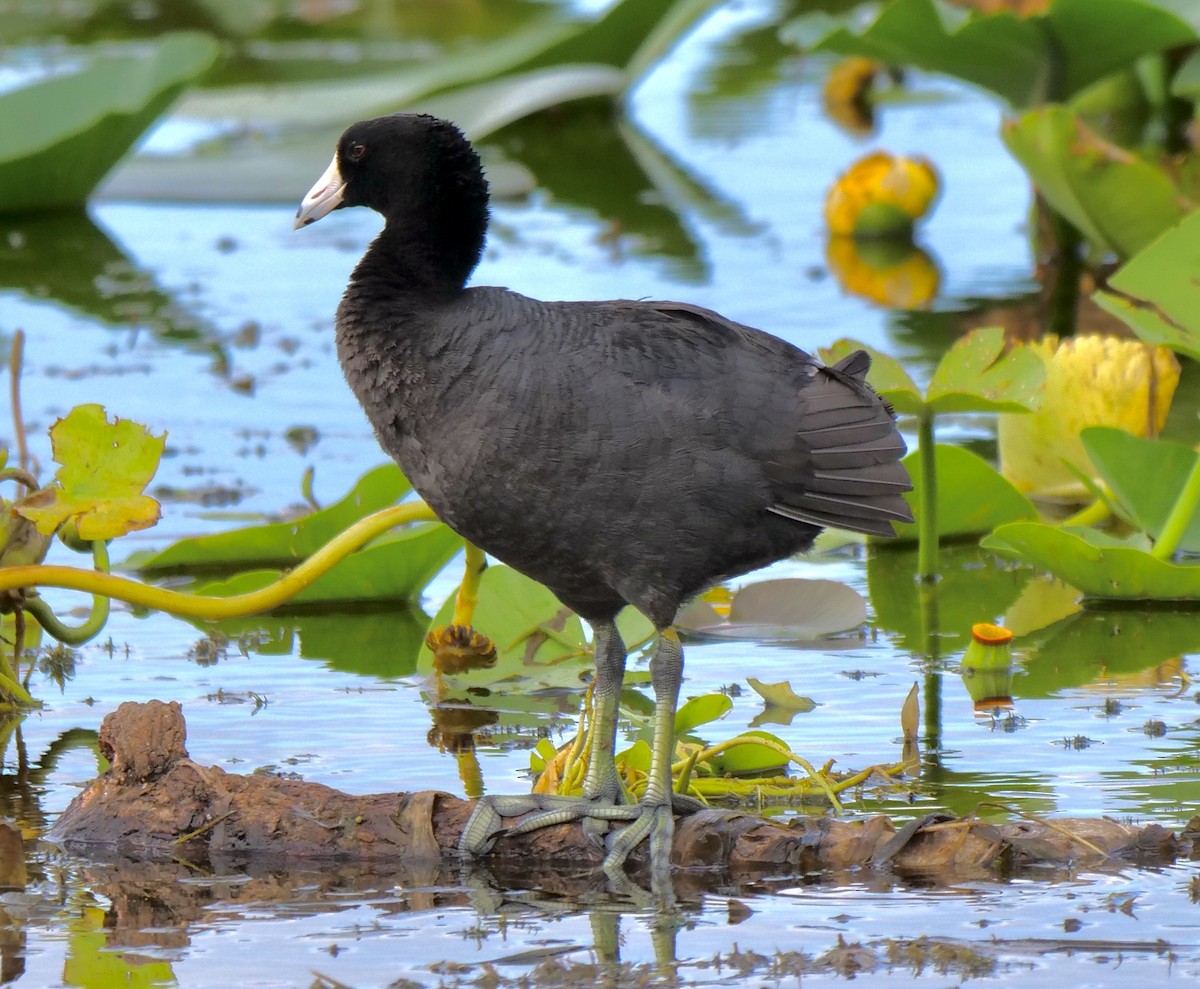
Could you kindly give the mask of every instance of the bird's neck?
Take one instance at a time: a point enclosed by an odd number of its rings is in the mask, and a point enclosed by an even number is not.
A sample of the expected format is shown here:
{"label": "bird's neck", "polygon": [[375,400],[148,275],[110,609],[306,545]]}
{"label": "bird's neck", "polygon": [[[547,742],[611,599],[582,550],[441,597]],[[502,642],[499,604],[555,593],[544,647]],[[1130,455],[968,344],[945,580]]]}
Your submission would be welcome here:
{"label": "bird's neck", "polygon": [[376,286],[391,298],[398,294],[441,297],[457,295],[463,288],[482,255],[488,218],[486,196],[479,202],[462,198],[443,199],[437,208],[430,208],[428,201],[421,207],[388,218],[384,228],[370,247],[352,275],[351,283],[369,292]]}

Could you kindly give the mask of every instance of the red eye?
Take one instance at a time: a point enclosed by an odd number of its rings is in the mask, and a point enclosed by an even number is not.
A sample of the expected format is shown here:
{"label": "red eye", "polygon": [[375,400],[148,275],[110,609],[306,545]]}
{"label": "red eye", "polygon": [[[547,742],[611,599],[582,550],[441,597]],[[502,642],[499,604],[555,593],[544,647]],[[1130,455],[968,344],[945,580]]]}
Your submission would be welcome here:
{"label": "red eye", "polygon": [[349,146],[347,152],[347,156],[350,161],[357,162],[363,157],[366,151],[366,146],[360,143],[356,143]]}

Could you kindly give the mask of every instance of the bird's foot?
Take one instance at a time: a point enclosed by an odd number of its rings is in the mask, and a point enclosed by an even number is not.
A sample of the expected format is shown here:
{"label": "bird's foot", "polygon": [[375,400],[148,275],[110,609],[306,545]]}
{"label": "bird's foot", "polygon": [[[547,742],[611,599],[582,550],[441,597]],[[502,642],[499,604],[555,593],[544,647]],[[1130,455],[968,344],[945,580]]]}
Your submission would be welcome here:
{"label": "bird's foot", "polygon": [[497,658],[497,650],[491,639],[469,626],[452,624],[438,627],[427,633],[425,644],[433,653],[435,671],[439,674],[454,674],[476,669],[493,667]]}

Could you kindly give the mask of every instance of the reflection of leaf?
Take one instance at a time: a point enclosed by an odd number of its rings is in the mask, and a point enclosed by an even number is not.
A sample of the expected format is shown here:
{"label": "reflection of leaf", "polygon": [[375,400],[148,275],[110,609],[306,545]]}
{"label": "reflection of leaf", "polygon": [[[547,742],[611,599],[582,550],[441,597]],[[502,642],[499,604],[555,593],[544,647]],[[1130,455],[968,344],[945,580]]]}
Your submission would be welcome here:
{"label": "reflection of leaf", "polygon": [[[282,608],[389,601],[416,600],[429,582],[462,547],[461,539],[446,526],[439,524],[423,524],[388,533],[345,558],[288,601]],[[270,584],[279,578],[281,572],[274,570],[253,570],[219,581],[190,588],[195,594],[223,596],[247,593]]]}
{"label": "reflection of leaf", "polygon": [[1200,601],[1200,565],[1178,565],[1156,559],[1144,550],[1126,545],[1112,545],[1113,540],[1093,530],[1060,528],[1035,522],[1015,522],[998,528],[981,542],[982,546],[1023,560],[1058,577],[1092,597],[1102,599],[1179,600]]}
{"label": "reflection of leaf", "polygon": [[386,464],[368,471],[340,501],[294,521],[254,526],[205,536],[183,539],[152,555],[136,555],[124,564],[148,572],[212,569],[228,570],[253,566],[278,566],[299,562],[310,555],[339,533],[368,514],[396,503],[411,490],[411,486],[395,464]]}
{"label": "reflection of leaf", "polygon": [[[1122,510],[1136,526],[1158,539],[1177,500],[1196,464],[1198,455],[1194,450],[1181,444],[1159,439],[1152,440],[1134,436],[1120,429],[1093,427],[1083,431],[1082,440],[1088,454],[1100,475],[1120,504]],[[1200,512],[1193,519],[1178,548],[1185,551],[1200,551]]]}
{"label": "reflection of leaf", "polygon": [[1029,570],[996,567],[992,555],[969,543],[943,545],[940,558],[938,582],[930,587],[922,587],[916,580],[916,550],[871,544],[867,562],[867,579],[877,627],[901,634],[900,648],[917,653],[949,652],[962,645],[975,622],[999,619],[1017,598],[1030,577]]}
{"label": "reflection of leaf", "polygon": [[1023,673],[1013,686],[1020,697],[1048,697],[1068,688],[1145,670],[1181,655],[1200,651],[1200,620],[1195,611],[1115,610],[1107,608],[1080,611],[1021,639],[1021,653],[1029,658],[1022,660]]}
{"label": "reflection of leaf", "polygon": [[[1006,522],[1036,517],[1036,510],[1031,502],[985,460],[965,448],[938,443],[935,448],[937,484],[937,508],[938,534],[941,538],[966,536],[990,531],[996,526]],[[915,489],[907,496],[913,506],[919,505],[924,474],[919,451],[914,451],[903,459]],[[915,539],[919,530],[915,523],[895,525],[897,537],[901,539]]]}
{"label": "reflection of leaf", "polygon": [[235,643],[244,637],[251,654],[264,656],[291,655],[295,649],[302,658],[320,660],[332,669],[369,677],[393,678],[411,675],[415,669],[417,653],[424,637],[429,618],[412,603],[392,601],[383,606],[334,612],[320,611],[283,617],[257,616],[196,624],[205,630],[217,629]]}
{"label": "reflection of leaf", "polygon": [[1196,211],[1169,230],[1121,267],[1108,281],[1109,290],[1100,290],[1092,296],[1100,306],[1128,323],[1142,340],[1172,348],[1200,361],[1200,285],[1194,276],[1197,257],[1200,253],[1200,211]]}
{"label": "reflection of leaf", "polygon": [[67,519],[75,519],[81,539],[106,540],[154,525],[160,517],[159,502],[141,493],[158,469],[166,434],[155,437],[141,424],[119,418],[109,423],[102,405],[79,405],[50,429],[54,459],[60,465],[54,485],[30,496],[15,505],[17,512],[35,523],[42,534],[52,533]]}
{"label": "reflection of leaf", "polygon": [[1004,125],[1003,136],[1006,146],[1028,172],[1046,201],[1080,230],[1097,249],[1127,257],[1139,251],[1188,212],[1188,206],[1168,172],[1098,137],[1069,107],[1053,106],[1034,111]]}
{"label": "reflection of leaf", "polygon": [[180,33],[162,37],[150,51],[124,56],[89,55],[84,67],[0,95],[0,213],[80,205],[150,123],[170,105],[185,85],[213,65],[219,53],[215,41],[201,34]]}
{"label": "reflection of leaf", "polygon": [[699,599],[681,613],[676,622],[689,633],[707,636],[784,641],[808,641],[858,627],[866,618],[865,601],[855,590],[837,581],[805,579],[778,579],[753,582],[738,590],[731,603],[728,620],[722,620],[706,601]]}

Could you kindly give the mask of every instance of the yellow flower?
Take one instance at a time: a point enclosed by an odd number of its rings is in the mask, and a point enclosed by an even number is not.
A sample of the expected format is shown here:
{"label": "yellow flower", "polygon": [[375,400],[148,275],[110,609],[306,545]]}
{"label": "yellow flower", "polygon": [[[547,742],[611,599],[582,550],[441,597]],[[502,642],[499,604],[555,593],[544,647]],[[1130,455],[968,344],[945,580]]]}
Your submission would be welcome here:
{"label": "yellow flower", "polygon": [[861,136],[871,133],[874,128],[874,116],[870,96],[870,91],[877,76],[885,71],[885,65],[874,60],[858,56],[841,59],[831,69],[826,79],[822,95],[826,113],[833,122],[852,134]]}
{"label": "yellow flower", "polygon": [[832,236],[827,243],[826,261],[831,271],[844,290],[890,308],[910,310],[925,307],[936,295],[940,282],[940,273],[934,261],[925,251],[907,242],[885,241],[863,241],[847,236]]}
{"label": "yellow flower", "polygon": [[1061,341],[1052,335],[1029,345],[1045,359],[1047,369],[1042,407],[1030,414],[1005,413],[999,416],[999,455],[1001,471],[1020,491],[1050,497],[1085,498],[1087,491],[1064,461],[1091,477],[1096,473],[1083,447],[1079,432],[1089,426],[1113,426],[1145,438],[1157,435],[1165,421],[1180,374],[1179,364],[1170,350],[1133,340],[1099,335],[1083,335]]}
{"label": "yellow flower", "polygon": [[825,217],[830,233],[837,235],[852,235],[856,237],[882,237],[911,236],[912,225],[929,211],[939,191],[939,178],[934,166],[922,157],[906,158],[879,151],[861,158],[839,177],[828,194],[825,205]]}

